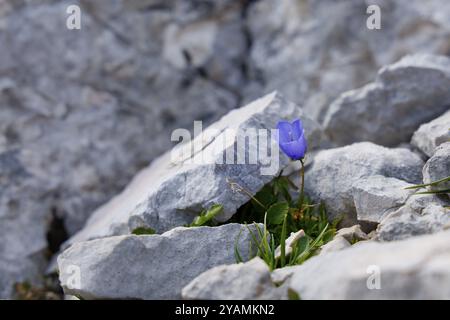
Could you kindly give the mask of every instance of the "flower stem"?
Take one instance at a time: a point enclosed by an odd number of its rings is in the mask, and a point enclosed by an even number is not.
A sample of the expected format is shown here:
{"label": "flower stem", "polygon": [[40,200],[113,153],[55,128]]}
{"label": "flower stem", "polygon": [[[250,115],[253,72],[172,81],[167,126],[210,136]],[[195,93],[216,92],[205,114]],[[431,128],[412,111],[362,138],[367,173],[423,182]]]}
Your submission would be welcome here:
{"label": "flower stem", "polygon": [[305,174],[304,165],[304,160],[302,159],[300,159],[301,166],[300,175],[301,182],[300,191],[299,203],[298,204],[301,211],[303,207],[304,197],[304,172]]}
{"label": "flower stem", "polygon": [[253,195],[251,192],[237,183],[234,182],[229,179],[227,179],[227,182],[233,190],[246,194],[248,196],[266,211],[267,211],[267,208],[257,199]]}

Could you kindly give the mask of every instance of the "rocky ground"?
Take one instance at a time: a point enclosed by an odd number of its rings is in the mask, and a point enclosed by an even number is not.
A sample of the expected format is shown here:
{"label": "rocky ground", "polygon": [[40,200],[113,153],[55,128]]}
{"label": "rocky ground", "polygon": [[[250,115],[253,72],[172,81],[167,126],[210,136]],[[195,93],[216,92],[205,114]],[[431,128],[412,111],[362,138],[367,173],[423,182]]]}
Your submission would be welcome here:
{"label": "rocky ground", "polygon": [[[200,205],[207,207],[214,203],[224,203],[224,212],[216,218],[220,222],[226,222],[250,197],[234,193],[224,180],[229,177],[255,194],[272,177],[259,175],[258,166],[242,165],[193,165],[167,169],[171,164],[166,154],[139,174],[124,191],[94,213],[87,222],[86,226],[63,245],[68,247],[58,258],[58,268],[62,285],[66,293],[85,298],[188,299],[287,299],[291,291],[306,299],[342,299],[369,298],[400,299],[449,298],[450,260],[448,244],[450,239],[450,202],[447,195],[416,194],[426,189],[404,189],[420,183],[447,177],[450,172],[450,138],[448,125],[444,127],[439,137],[446,137],[433,148],[436,127],[431,124],[442,122],[450,125],[450,113],[446,112],[436,119],[421,126],[414,135],[416,143],[390,148],[370,142],[356,142],[350,145],[325,149],[314,153],[306,172],[306,191],[312,198],[325,203],[330,220],[344,213],[342,224],[354,227],[340,229],[333,240],[322,247],[321,253],[298,266],[277,269],[272,272],[261,258],[255,258],[246,263],[234,264],[234,240],[239,239],[239,246],[248,247],[251,243],[249,235],[238,237],[238,232],[247,232],[243,225],[225,223],[221,226],[192,228],[174,226],[187,224],[194,218],[188,213]],[[300,109],[273,93],[229,114],[213,126],[229,125],[244,128],[255,123],[273,128],[274,114],[291,116]],[[370,265],[380,269],[382,285],[380,290],[369,290],[366,285]],[[407,61],[441,61],[447,69],[450,65],[450,59],[434,56],[407,57]],[[305,115],[299,115],[308,125],[306,131],[311,141],[315,141],[313,135],[320,127]],[[160,232],[170,230],[160,235],[129,235],[137,227],[153,228]],[[70,266],[80,266],[81,286],[72,286]],[[216,156],[224,156],[209,144],[202,152]],[[433,129],[433,136],[426,135],[417,143],[421,132],[431,125]],[[415,145],[425,145],[433,151],[430,158]],[[394,112],[396,106],[385,104],[386,113]],[[393,126],[402,127],[402,122],[397,122]],[[438,72],[444,75],[447,71],[443,69]],[[283,161],[282,166],[286,167],[289,162]],[[156,173],[160,174],[158,179],[153,178]],[[235,121],[228,121],[230,114]],[[350,98],[352,92],[343,95]],[[409,101],[412,107],[417,102]]]}
{"label": "rocky ground", "polygon": [[[404,189],[417,184],[432,182],[450,176],[450,2],[443,0],[378,1],[383,13],[383,29],[375,31],[365,28],[367,2],[362,0],[280,1],[204,1],[178,0],[64,1],[42,0],[32,2],[0,0],[0,273],[0,298],[57,298],[50,292],[61,290],[49,283],[57,271],[65,294],[81,298],[166,299],[281,299],[450,298],[450,202],[448,194],[416,194],[430,189]],[[342,216],[341,230],[319,253],[302,264],[271,271],[259,257],[237,265],[234,251],[236,244],[246,261],[251,258],[250,235],[242,225],[228,222],[250,198],[248,194],[236,193],[228,184],[232,180],[254,194],[279,174],[261,175],[264,164],[221,165],[214,162],[188,165],[186,159],[172,165],[170,133],[177,128],[191,128],[195,119],[217,130],[197,156],[220,159],[237,143],[236,135],[225,148],[218,143],[227,129],[274,129],[279,119],[302,118],[309,145],[305,182],[306,194],[315,201],[324,203],[330,219]],[[203,209],[215,204],[223,204],[223,210],[216,220],[221,226],[190,228],[185,226]],[[65,30],[65,8],[76,1],[83,11],[82,31]],[[381,289],[368,290],[367,281],[373,266],[380,271]],[[280,156],[280,170],[298,175],[285,156]],[[138,227],[157,232],[153,235],[132,234]]]}

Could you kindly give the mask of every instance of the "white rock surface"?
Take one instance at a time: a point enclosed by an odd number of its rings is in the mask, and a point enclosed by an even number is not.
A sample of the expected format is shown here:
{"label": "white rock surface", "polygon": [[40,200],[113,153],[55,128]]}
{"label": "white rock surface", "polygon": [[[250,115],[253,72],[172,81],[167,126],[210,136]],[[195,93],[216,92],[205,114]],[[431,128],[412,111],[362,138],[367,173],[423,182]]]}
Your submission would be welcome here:
{"label": "white rock surface", "polygon": [[278,285],[278,286],[284,284],[293,274],[298,266],[287,266],[287,267],[276,269],[272,271],[271,276],[272,282]]}
{"label": "white rock surface", "polygon": [[[388,241],[399,240],[419,235],[434,233],[443,230],[450,221],[450,210],[444,207],[450,205],[450,201],[445,201],[442,197],[438,197],[433,195],[412,195],[405,205],[396,211],[386,216],[380,223],[376,231],[376,238],[383,241]],[[421,189],[418,191],[425,191],[425,189]]]}
{"label": "white rock surface", "polygon": [[414,134],[412,138],[411,144],[419,149],[429,157],[431,157],[434,153],[436,148],[441,144],[450,141],[450,110],[441,116],[426,124],[422,124],[419,128]]}
{"label": "white rock surface", "polygon": [[[244,259],[249,259],[251,237],[248,230],[244,225],[236,224],[229,224],[218,227],[176,228],[161,235],[132,235],[111,237],[76,243],[58,257],[58,264],[61,284],[66,294],[78,296],[87,299],[97,299],[101,298],[114,299],[179,299],[181,295],[181,289],[201,273],[215,266],[236,263],[234,252],[236,242],[240,253]],[[79,282],[75,277],[79,275]]]}
{"label": "white rock surface", "polygon": [[[199,136],[192,142],[194,146],[204,142],[204,148],[194,155],[193,161],[187,158],[180,158],[178,163],[173,163],[170,152],[157,159],[147,168],[139,173],[122,193],[97,210],[88,221],[84,229],[71,239],[70,243],[78,241],[114,235],[130,233],[134,228],[142,226],[150,227],[160,232],[191,222],[196,214],[214,204],[221,204],[224,208],[224,213],[216,217],[218,221],[227,221],[240,206],[250,199],[247,195],[233,191],[229,184],[230,181],[237,183],[254,194],[273,178],[289,161],[285,155],[279,156],[275,140],[271,141],[275,156],[272,165],[275,170],[269,174],[262,175],[264,168],[269,169],[260,158],[256,164],[216,164],[236,148],[236,141],[242,137],[246,129],[274,129],[279,119],[291,119],[300,117],[303,121],[308,142],[312,149],[319,146],[322,136],[322,132],[318,124],[304,115],[303,111],[296,105],[287,101],[276,93],[272,93],[242,108],[234,110],[206,130],[217,132],[211,135]],[[258,146],[253,143],[251,150],[247,145],[238,151],[247,154]],[[228,138],[226,145],[222,142],[226,134]],[[201,164],[201,157],[209,161]],[[230,136],[226,130],[234,130]]]}
{"label": "white rock surface", "polygon": [[345,239],[349,242],[351,243],[354,241],[368,240],[369,239],[367,234],[363,231],[362,230],[360,225],[355,225],[351,227],[343,228],[339,229],[336,234],[336,237],[341,237]]}
{"label": "white rock surface", "polygon": [[256,257],[248,262],[230,265],[218,266],[211,269],[201,274],[184,287],[182,291],[182,299],[213,300],[245,300],[274,299],[278,300],[287,298],[286,291],[284,288],[276,287],[272,281],[270,272],[266,263],[258,257]]}
{"label": "white rock surface", "polygon": [[332,252],[343,250],[343,249],[351,247],[351,243],[344,238],[345,237],[337,236],[332,240],[324,245],[320,248],[320,254],[326,254]]}
{"label": "white rock surface", "polygon": [[[450,141],[440,145],[440,146],[435,149],[435,152],[432,156],[426,163],[423,169],[423,183],[427,184],[444,179],[445,178],[450,177]],[[450,189],[450,181],[447,181],[434,186],[428,187],[432,190],[439,190]],[[450,128],[450,121],[448,125]]]}
{"label": "white rock surface", "polygon": [[367,85],[362,88],[344,93],[331,105],[324,119],[324,127],[333,142],[343,145],[359,141],[368,141],[387,146],[395,146],[401,143],[410,141],[412,135],[420,125],[437,117],[450,108],[450,58],[442,56],[424,55],[412,55],[403,58],[398,62],[381,69],[375,82]]}
{"label": "white rock surface", "polygon": [[320,248],[320,254],[324,254],[345,249],[351,247],[355,241],[364,241],[369,239],[368,235],[362,230],[360,225],[355,225],[351,227],[342,228],[337,231],[335,237],[329,242],[324,245]]}
{"label": "white rock surface", "polygon": [[407,200],[416,190],[405,190],[406,187],[412,186],[412,184],[406,182],[398,179],[376,175],[359,179],[353,186],[352,192],[358,221],[364,221],[378,223],[388,214],[396,210],[401,206],[404,205]]}
{"label": "white rock surface", "polygon": [[[443,230],[450,222],[450,201],[446,195],[412,194],[404,205],[393,211],[391,210],[382,216],[378,227],[376,231],[376,238],[380,240],[387,241],[398,240],[424,234],[428,234]],[[450,142],[442,144],[436,148],[434,155],[427,161],[423,169],[423,183],[429,183],[450,176]],[[433,190],[442,190],[450,187],[450,183],[447,182],[436,186],[412,190],[418,193]]]}
{"label": "white rock surface", "polygon": [[357,214],[353,192],[353,188],[357,183],[359,179],[377,175],[399,179],[411,183],[420,183],[422,176],[421,171],[423,166],[423,162],[418,155],[404,148],[390,149],[367,142],[363,142],[344,147],[320,151],[316,155],[311,166],[307,169],[305,179],[305,191],[316,201],[323,201],[331,218],[335,218],[341,215],[344,219],[343,223],[353,225],[357,223]]}
{"label": "white rock surface", "polygon": [[298,293],[302,299],[387,299],[450,299],[450,230],[432,235],[417,237],[402,241],[386,243],[380,243],[368,241],[344,250],[317,256],[312,258],[296,268],[293,275],[289,280],[288,287]]}

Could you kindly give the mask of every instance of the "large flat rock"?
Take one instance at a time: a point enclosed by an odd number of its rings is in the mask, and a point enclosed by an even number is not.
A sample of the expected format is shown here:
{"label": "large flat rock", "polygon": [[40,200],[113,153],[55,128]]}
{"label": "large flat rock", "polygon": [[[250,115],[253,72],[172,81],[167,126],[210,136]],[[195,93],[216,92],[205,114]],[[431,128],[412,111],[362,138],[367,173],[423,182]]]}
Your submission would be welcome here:
{"label": "large flat rock", "polygon": [[[251,165],[248,155],[259,145],[264,152],[262,141],[243,145],[239,143],[245,135],[246,130],[273,129],[280,119],[302,118],[306,134],[311,149],[320,146],[322,135],[320,126],[305,115],[301,108],[274,92],[246,106],[231,112],[205,130],[205,134],[192,141],[192,145],[201,147],[191,158],[187,157],[183,158],[183,149],[178,148],[176,152],[168,152],[153,162],[150,166],[139,173],[122,193],[97,210],[88,221],[85,227],[69,241],[71,243],[82,240],[129,233],[136,227],[150,227],[159,232],[191,222],[195,215],[214,204],[221,204],[224,208],[223,213],[216,219],[221,222],[228,220],[240,206],[249,200],[249,196],[234,191],[230,186],[230,181],[238,184],[254,194],[277,175],[289,162],[286,156],[279,154],[278,147],[274,138],[267,142],[272,149],[273,159],[266,163],[259,158]],[[247,157],[246,164],[222,164],[233,150]]]}
{"label": "large flat rock", "polygon": [[[181,289],[197,276],[203,272],[215,266],[235,263],[235,244],[244,260],[250,258],[250,233],[246,226],[238,224],[229,224],[218,227],[176,228],[161,235],[143,235],[139,236],[131,235],[106,238],[77,243],[62,253],[58,258],[58,264],[61,284],[66,294],[74,295],[87,299],[181,299]],[[256,234],[255,228],[250,225],[250,230]]]}

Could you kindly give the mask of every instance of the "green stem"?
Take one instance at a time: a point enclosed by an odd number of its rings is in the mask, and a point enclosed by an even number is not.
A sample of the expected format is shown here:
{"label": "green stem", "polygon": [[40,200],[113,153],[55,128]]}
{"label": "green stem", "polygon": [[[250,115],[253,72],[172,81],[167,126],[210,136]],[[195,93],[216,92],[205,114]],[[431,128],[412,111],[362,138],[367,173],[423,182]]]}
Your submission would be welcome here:
{"label": "green stem", "polygon": [[267,208],[257,199],[256,199],[250,191],[236,183],[230,180],[227,180],[228,184],[233,188],[234,186],[240,192],[242,192],[248,196],[253,200],[266,211],[267,211]]}
{"label": "green stem", "polygon": [[450,176],[445,178],[444,178],[437,181],[432,182],[427,184],[423,184],[415,185],[410,187],[404,188],[407,189],[416,189],[425,187],[430,186],[435,186],[445,182],[450,181]]}
{"label": "green stem", "polygon": [[304,166],[304,160],[302,159],[300,159],[301,166],[300,175],[301,182],[300,191],[299,203],[298,204],[300,209],[304,208],[303,207],[304,197],[304,175],[305,171]]}

